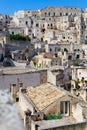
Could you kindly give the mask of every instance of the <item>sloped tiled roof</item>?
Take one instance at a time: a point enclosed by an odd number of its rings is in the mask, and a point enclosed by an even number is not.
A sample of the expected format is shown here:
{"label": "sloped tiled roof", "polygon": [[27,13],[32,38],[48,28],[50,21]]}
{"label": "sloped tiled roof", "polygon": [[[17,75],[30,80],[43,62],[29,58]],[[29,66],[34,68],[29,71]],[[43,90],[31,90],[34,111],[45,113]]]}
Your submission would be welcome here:
{"label": "sloped tiled roof", "polygon": [[48,83],[44,84],[43,84],[34,88],[32,87],[28,87],[27,90],[27,94],[31,100],[39,110],[42,110],[48,106],[59,98],[65,95],[63,91],[62,91],[56,87]]}

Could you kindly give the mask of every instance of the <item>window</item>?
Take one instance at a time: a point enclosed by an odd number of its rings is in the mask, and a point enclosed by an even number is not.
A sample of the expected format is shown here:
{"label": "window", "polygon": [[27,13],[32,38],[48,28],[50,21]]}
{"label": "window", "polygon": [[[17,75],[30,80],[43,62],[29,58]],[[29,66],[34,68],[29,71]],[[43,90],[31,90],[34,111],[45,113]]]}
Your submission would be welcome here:
{"label": "window", "polygon": [[82,33],[83,35],[83,30]]}
{"label": "window", "polygon": [[62,115],[69,116],[70,112],[70,101],[63,101],[61,102],[60,103],[60,112]]}
{"label": "window", "polygon": [[60,11],[60,16],[62,16],[62,13]]}
{"label": "window", "polygon": [[79,72],[79,75],[81,75],[81,72]]}
{"label": "window", "polygon": [[9,21],[6,21],[6,25],[8,22]]}
{"label": "window", "polygon": [[82,30],[84,28],[82,25]]}
{"label": "window", "polygon": [[51,23],[51,28],[53,26]]}
{"label": "window", "polygon": [[28,25],[28,21],[26,21],[25,24]]}
{"label": "window", "polygon": [[36,27],[39,27],[39,24],[37,22]]}
{"label": "window", "polygon": [[42,18],[42,20],[45,20],[45,18]]}
{"label": "window", "polygon": [[11,33],[14,34],[14,32]]}
{"label": "window", "polygon": [[49,11],[48,16],[50,16],[50,12]]}
{"label": "window", "polygon": [[50,49],[50,53],[52,51],[51,47]]}
{"label": "window", "polygon": [[79,53],[76,57],[76,59],[79,59]]}
{"label": "window", "polygon": [[27,31],[32,32],[30,29]]}
{"label": "window", "polygon": [[68,13],[66,13],[66,16],[68,16]]}
{"label": "window", "polygon": [[45,17],[47,15],[46,11],[45,13]]}
{"label": "window", "polygon": [[54,11],[53,16],[55,16],[55,12]]}

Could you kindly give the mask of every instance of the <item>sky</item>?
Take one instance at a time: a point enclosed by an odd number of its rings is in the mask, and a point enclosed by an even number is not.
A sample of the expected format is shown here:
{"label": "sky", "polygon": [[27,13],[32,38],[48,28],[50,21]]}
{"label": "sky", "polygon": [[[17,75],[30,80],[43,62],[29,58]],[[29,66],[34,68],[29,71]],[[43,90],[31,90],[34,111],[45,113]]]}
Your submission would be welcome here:
{"label": "sky", "polygon": [[17,11],[20,10],[31,10],[40,9],[50,6],[73,6],[80,7],[84,10],[87,6],[87,0],[0,0],[0,13],[5,14],[12,14]]}

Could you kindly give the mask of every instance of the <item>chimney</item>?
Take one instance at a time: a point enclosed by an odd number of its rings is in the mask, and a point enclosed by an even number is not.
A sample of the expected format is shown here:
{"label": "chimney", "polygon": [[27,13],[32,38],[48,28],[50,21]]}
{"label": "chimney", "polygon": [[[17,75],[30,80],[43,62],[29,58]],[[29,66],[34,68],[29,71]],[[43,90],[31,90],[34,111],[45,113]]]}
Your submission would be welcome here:
{"label": "chimney", "polygon": [[31,130],[31,111],[28,110],[24,112],[24,126],[28,128],[30,130]]}
{"label": "chimney", "polygon": [[14,101],[16,101],[16,84],[11,84],[10,88],[11,92],[11,96],[13,97]]}
{"label": "chimney", "polygon": [[35,130],[39,130],[39,125],[36,124],[35,126]]}
{"label": "chimney", "polygon": [[18,86],[19,91],[23,88],[23,84],[24,83],[20,82],[19,81]]}

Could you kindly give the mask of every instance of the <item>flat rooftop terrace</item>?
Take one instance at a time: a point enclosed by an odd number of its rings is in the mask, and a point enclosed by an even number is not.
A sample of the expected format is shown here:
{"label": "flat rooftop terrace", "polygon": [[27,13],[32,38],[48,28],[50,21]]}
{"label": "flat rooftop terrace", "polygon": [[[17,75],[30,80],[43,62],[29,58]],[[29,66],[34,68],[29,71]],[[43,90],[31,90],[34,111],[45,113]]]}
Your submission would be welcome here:
{"label": "flat rooftop terrace", "polygon": [[0,74],[23,74],[31,72],[37,72],[43,70],[47,70],[45,69],[34,69],[21,67],[6,67],[4,68],[0,68]]}
{"label": "flat rooftop terrace", "polygon": [[67,126],[76,125],[84,123],[86,123],[87,121],[82,122],[78,122],[73,118],[71,117],[67,117],[69,118],[65,118],[56,120],[44,120],[35,122],[36,126],[37,124],[41,130],[43,130],[55,128],[59,128]]}

